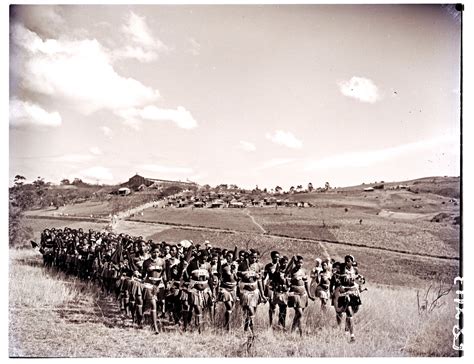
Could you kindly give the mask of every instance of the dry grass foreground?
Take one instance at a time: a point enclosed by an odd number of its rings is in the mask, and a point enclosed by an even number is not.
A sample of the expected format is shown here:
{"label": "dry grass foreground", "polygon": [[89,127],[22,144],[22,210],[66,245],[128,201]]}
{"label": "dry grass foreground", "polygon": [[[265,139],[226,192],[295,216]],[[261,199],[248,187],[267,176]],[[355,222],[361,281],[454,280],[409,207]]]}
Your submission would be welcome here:
{"label": "dry grass foreground", "polygon": [[[343,330],[336,327],[332,308],[323,316],[317,302],[311,302],[305,313],[305,334],[302,339],[297,335],[269,329],[267,322],[267,305],[259,306],[256,319],[256,338],[250,346],[238,319],[234,319],[233,334],[225,336],[223,331],[209,327],[201,336],[197,332],[181,333],[176,330],[157,335],[146,329],[138,330],[132,327],[130,320],[123,319],[118,310],[115,298],[102,295],[94,286],[85,284],[72,278],[46,270],[41,266],[39,253],[29,250],[10,250],[9,321],[9,356],[14,357],[247,357],[270,357],[423,356],[456,356],[457,352],[451,349],[451,330],[455,324],[453,294],[443,297],[443,305],[429,314],[419,315],[415,288],[389,288],[385,286],[368,286],[369,291],[364,293],[362,306],[355,319],[357,342],[350,344]],[[287,323],[293,318],[291,313]]]}

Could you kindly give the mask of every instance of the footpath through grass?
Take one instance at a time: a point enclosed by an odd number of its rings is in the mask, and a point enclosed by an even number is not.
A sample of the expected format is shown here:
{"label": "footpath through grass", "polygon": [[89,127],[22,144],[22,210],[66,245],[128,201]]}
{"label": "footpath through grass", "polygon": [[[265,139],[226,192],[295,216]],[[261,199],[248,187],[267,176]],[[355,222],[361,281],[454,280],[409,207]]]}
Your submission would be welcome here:
{"label": "footpath through grass", "polygon": [[[175,329],[155,336],[149,329],[135,329],[129,319],[122,318],[114,297],[102,295],[95,286],[81,282],[73,278],[46,270],[41,266],[40,255],[33,250],[10,250],[9,319],[9,353],[11,357],[236,357],[255,356],[259,357],[386,356],[454,356],[458,353],[451,349],[451,331],[454,324],[455,309],[452,294],[441,298],[442,305],[429,314],[418,314],[416,289],[406,287],[392,288],[368,285],[369,291],[363,293],[363,304],[355,319],[357,342],[350,344],[343,330],[335,325],[334,311],[331,307],[326,314],[322,313],[318,302],[311,302],[305,313],[305,334],[302,339],[298,335],[274,330],[268,327],[268,304],[259,306],[256,318],[256,339],[251,343],[243,331],[238,309],[235,313],[232,335],[226,335],[224,331],[210,327],[201,335],[196,332],[181,333]],[[287,326],[291,324],[293,313],[289,314]],[[224,313],[219,306],[218,321]]]}

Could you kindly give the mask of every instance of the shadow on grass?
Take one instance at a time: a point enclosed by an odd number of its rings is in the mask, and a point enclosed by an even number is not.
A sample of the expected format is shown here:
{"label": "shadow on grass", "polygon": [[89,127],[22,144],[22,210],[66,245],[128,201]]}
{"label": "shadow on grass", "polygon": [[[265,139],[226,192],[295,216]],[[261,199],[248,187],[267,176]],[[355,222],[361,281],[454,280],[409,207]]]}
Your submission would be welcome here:
{"label": "shadow on grass", "polygon": [[53,280],[59,281],[67,285],[68,289],[75,293],[75,298],[54,309],[59,315],[63,319],[68,323],[75,324],[91,323],[102,324],[110,328],[129,328],[133,327],[131,319],[127,319],[120,313],[119,304],[114,295],[103,292],[99,286],[99,282],[84,281],[77,277],[59,270],[55,267],[45,267],[40,256],[29,257],[16,259],[16,264],[40,269],[42,274]]}
{"label": "shadow on grass", "polygon": [[16,263],[20,265],[24,265],[33,267],[44,268],[44,265],[42,259],[39,257],[28,257],[26,258],[22,258],[16,259]]}
{"label": "shadow on grass", "polygon": [[[98,281],[88,281],[82,280],[76,276],[68,274],[55,268],[49,268],[44,266],[42,260],[37,258],[18,259],[18,264],[39,268],[51,279],[67,284],[69,289],[75,292],[75,299],[69,301],[55,309],[60,318],[71,324],[100,324],[110,328],[134,329],[139,327],[133,322],[131,317],[126,317],[124,313],[120,309],[120,303],[115,294],[106,293],[102,290]],[[166,319],[160,319],[159,322],[163,331],[175,331],[178,329]],[[151,329],[151,320],[149,312],[145,312],[143,329]]]}

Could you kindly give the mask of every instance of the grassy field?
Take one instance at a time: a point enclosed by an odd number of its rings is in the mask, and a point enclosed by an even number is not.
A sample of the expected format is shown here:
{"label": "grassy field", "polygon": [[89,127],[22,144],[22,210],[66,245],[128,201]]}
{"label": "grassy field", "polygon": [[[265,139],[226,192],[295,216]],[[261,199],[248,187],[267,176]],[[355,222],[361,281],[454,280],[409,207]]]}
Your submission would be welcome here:
{"label": "grassy field", "polygon": [[[230,357],[408,356],[454,356],[458,354],[451,349],[455,310],[452,292],[440,300],[442,305],[429,314],[418,312],[417,293],[424,294],[431,285],[429,301],[433,301],[432,292],[438,287],[448,287],[459,272],[459,226],[453,224],[454,217],[459,216],[459,206],[456,200],[456,181],[441,182],[430,190],[431,180],[423,180],[413,185],[421,188],[418,194],[402,190],[365,193],[356,188],[349,188],[339,192],[299,194],[291,198],[313,202],[315,207],[302,209],[265,207],[240,210],[227,209],[151,208],[129,220],[121,220],[116,227],[116,232],[127,232],[157,241],[177,242],[183,239],[192,239],[196,245],[208,240],[212,245],[232,249],[236,244],[239,249],[254,247],[262,252],[262,262],[269,262],[269,252],[274,249],[287,256],[299,254],[305,257],[305,268],[310,269],[316,257],[332,256],[339,261],[345,254],[353,254],[357,259],[360,271],[367,279],[368,291],[363,293],[363,304],[356,318],[357,343],[349,344],[343,330],[336,327],[333,309],[325,316],[314,301],[305,312],[305,333],[303,337],[270,329],[267,323],[267,305],[260,305],[256,317],[257,338],[249,349],[239,314],[235,313],[232,336],[210,327],[203,336],[193,332],[184,334],[172,329],[164,335],[154,335],[148,330],[136,330],[129,321],[121,316],[114,298],[102,294],[94,287],[65,276],[44,270],[40,264],[40,254],[31,250],[10,250],[9,323],[9,356],[102,357]],[[41,230],[47,227],[66,227],[102,230],[107,224],[82,221],[63,221],[56,219],[24,219],[38,237]],[[103,209],[104,214],[110,206],[96,206],[96,210],[85,203],[67,207],[86,217]],[[432,218],[440,213],[444,214],[439,222],[431,222]],[[218,317],[223,316],[223,308],[219,307]]]}
{"label": "grassy field", "polygon": [[395,188],[400,185],[404,185],[409,187],[411,191],[416,192],[429,193],[450,198],[460,199],[460,195],[461,185],[459,177],[436,176],[434,177],[427,177],[404,181],[392,182],[386,182],[370,183],[362,185],[339,188],[337,189],[341,191],[359,191],[366,187],[384,184],[385,189]]}
{"label": "grassy field", "polygon": [[[191,239],[198,245],[209,239],[212,245],[233,249],[236,244],[239,249],[255,247],[263,253],[261,261],[269,261],[269,252],[275,249],[286,255],[300,254],[305,257],[307,269],[311,267],[315,258],[329,255],[337,260],[350,253],[356,256],[362,273],[373,283],[420,287],[434,277],[444,282],[450,281],[456,276],[459,269],[459,261],[454,259],[433,259],[366,248],[370,247],[396,249],[414,253],[441,255],[454,258],[458,257],[459,239],[459,227],[446,222],[434,223],[422,218],[402,219],[390,216],[376,215],[377,207],[371,206],[372,202],[353,196],[347,212],[337,204],[336,197],[342,201],[347,201],[336,194],[328,194],[320,207],[299,209],[295,208],[251,208],[244,210],[220,209],[198,209],[152,208],[144,211],[143,216],[137,216],[136,219],[153,222],[160,221],[191,226],[167,226],[153,223],[145,224],[135,221],[121,221],[117,227],[117,232],[123,232],[159,241],[177,242],[184,239]],[[26,219],[35,232],[35,238],[39,238],[39,232],[46,227],[62,227],[104,229],[106,224],[77,221],[46,220]],[[270,234],[280,234],[298,238],[313,239],[309,241],[262,234],[260,229],[252,221],[248,213]],[[216,231],[197,228],[192,226],[203,226],[223,228],[230,231]],[[365,247],[320,241],[322,240],[364,245]],[[373,195],[372,200],[377,201],[383,199]],[[358,223],[358,217],[363,219],[362,225]],[[446,207],[440,203],[440,208]]]}
{"label": "grassy field", "polygon": [[143,215],[134,216],[131,220],[136,220],[152,222],[176,224],[177,225],[190,225],[198,227],[207,227],[249,232],[260,232],[260,229],[253,223],[251,219],[243,210],[233,209],[209,209],[175,208],[151,208],[143,211]]}
{"label": "grassy field", "polygon": [[[361,273],[365,275],[369,282],[380,284],[386,284],[410,287],[422,287],[435,277],[441,282],[450,282],[459,273],[459,260],[445,259],[425,258],[421,256],[413,256],[372,249],[323,242],[302,240],[280,237],[273,237],[258,233],[217,231],[195,228],[187,228],[167,226],[156,224],[143,224],[132,221],[122,221],[116,232],[127,232],[137,236],[141,235],[148,239],[156,241],[178,242],[184,239],[191,239],[196,244],[201,244],[208,239],[212,245],[234,250],[235,245],[240,249],[257,248],[262,254],[262,262],[270,261],[270,250],[277,250],[281,253],[290,257],[295,254],[301,254],[305,259],[305,267],[310,270],[316,257],[324,257],[328,255],[338,260],[347,254],[353,254],[357,259]],[[34,238],[38,241],[40,232],[47,227],[65,228],[65,227],[101,230],[105,228],[106,224],[81,221],[63,221],[56,219],[27,219],[27,224],[33,228]],[[217,213],[223,214],[227,212],[220,209]],[[278,209],[280,213],[287,210]],[[265,211],[275,211],[270,208]]]}
{"label": "grassy field", "polygon": [[[263,230],[266,234],[326,241],[334,241],[363,246],[382,248],[403,252],[455,258],[459,256],[459,225],[453,225],[453,218],[459,215],[459,206],[454,204],[446,197],[430,193],[413,194],[407,191],[378,191],[370,193],[349,191],[341,193],[323,193],[299,194],[293,198],[312,202],[316,206],[311,208],[265,207],[250,207],[244,210],[222,209],[211,209],[171,208],[161,209],[151,208],[143,211],[143,215],[136,216],[131,220],[169,224],[177,226],[188,226],[214,228],[260,234]],[[446,215],[440,222],[431,222],[432,218],[441,213]]]}
{"label": "grassy field", "polygon": [[266,208],[252,208],[251,212],[255,219],[268,233],[310,239],[338,241],[367,246],[379,247],[416,253],[455,257],[459,257],[459,226],[444,222],[436,223],[427,221],[421,218],[406,219],[389,216],[385,217],[356,208],[352,208],[345,212],[344,208],[334,207],[326,207],[322,208],[307,208],[303,209],[293,208],[270,209]]}
{"label": "grassy field", "polygon": [[[60,274],[44,270],[39,264],[40,258],[39,254],[30,250],[10,250],[9,356],[14,357],[246,357],[277,357],[414,356],[454,356],[458,354],[451,349],[451,329],[455,323],[454,318],[455,309],[452,294],[442,298],[443,305],[430,313],[419,314],[416,299],[416,289],[406,287],[390,288],[378,285],[368,285],[369,291],[364,293],[362,306],[355,319],[357,338],[356,343],[350,344],[343,330],[335,325],[334,313],[331,309],[325,314],[321,311],[317,302],[311,302],[305,313],[305,333],[302,339],[296,334],[285,333],[269,328],[267,321],[267,305],[259,305],[256,318],[256,337],[251,347],[247,346],[248,339],[242,329],[238,311],[234,312],[233,335],[225,335],[222,331],[209,326],[201,336],[198,332],[182,333],[173,329],[156,336],[149,329],[139,330],[132,326],[131,322],[120,315],[117,304],[112,297],[101,294],[96,288]],[[222,315],[222,307],[218,306],[218,320]],[[291,324],[292,312],[286,322]]]}
{"label": "grassy field", "polygon": [[79,203],[60,206],[58,209],[54,208],[50,208],[39,210],[33,210],[26,213],[28,215],[51,216],[103,217],[107,217],[111,214],[130,209],[138,206],[150,201],[158,200],[156,193],[136,192],[128,196],[121,196],[109,195],[106,200],[89,200]]}

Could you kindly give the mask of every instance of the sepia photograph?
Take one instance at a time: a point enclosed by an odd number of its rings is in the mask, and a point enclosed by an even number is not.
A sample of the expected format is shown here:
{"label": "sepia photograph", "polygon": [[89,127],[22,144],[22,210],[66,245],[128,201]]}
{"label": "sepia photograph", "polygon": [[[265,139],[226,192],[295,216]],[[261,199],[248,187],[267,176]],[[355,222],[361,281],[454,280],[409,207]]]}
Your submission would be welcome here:
{"label": "sepia photograph", "polygon": [[463,4],[418,4],[196,4],[92,5],[9,4],[8,9],[8,137],[8,218],[8,240],[4,294],[8,313],[8,358],[283,358],[462,357],[464,349],[463,202],[463,75]]}

